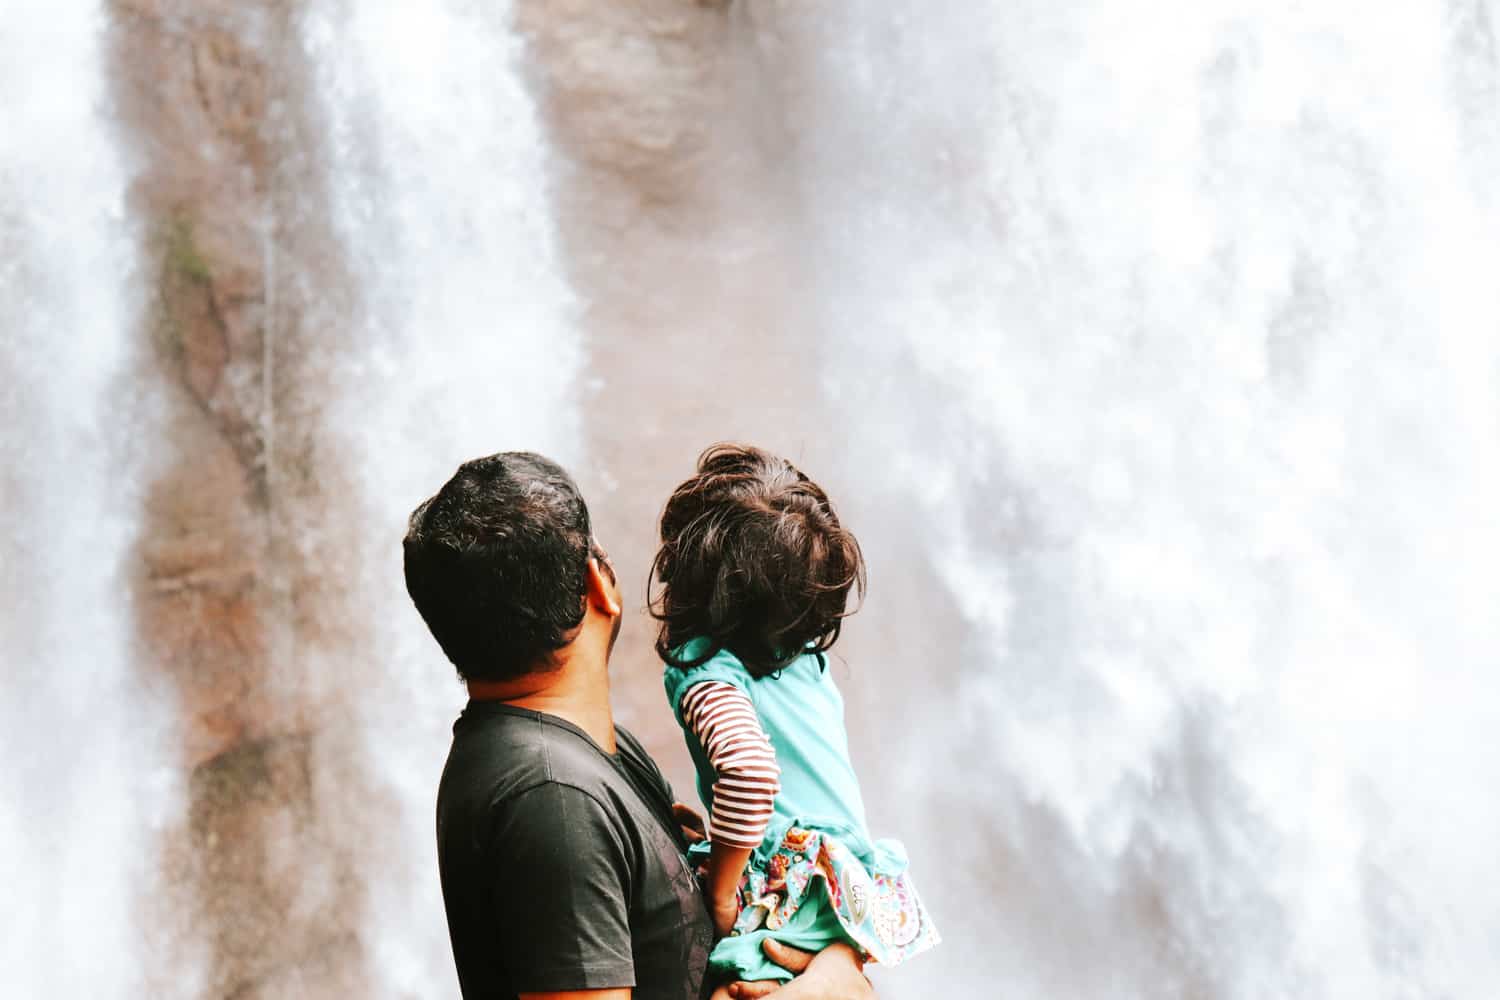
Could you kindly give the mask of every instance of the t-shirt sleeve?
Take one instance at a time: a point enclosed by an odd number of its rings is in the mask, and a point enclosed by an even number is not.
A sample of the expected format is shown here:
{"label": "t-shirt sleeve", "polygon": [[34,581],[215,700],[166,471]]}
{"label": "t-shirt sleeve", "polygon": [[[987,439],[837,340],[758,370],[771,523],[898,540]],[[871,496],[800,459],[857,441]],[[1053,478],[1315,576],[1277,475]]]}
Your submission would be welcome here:
{"label": "t-shirt sleeve", "polygon": [[493,894],[498,939],[493,943],[517,993],[634,987],[635,980],[628,915],[630,884],[626,848],[607,812],[593,796],[569,786],[548,782],[513,798],[497,815],[491,843],[496,873]]}

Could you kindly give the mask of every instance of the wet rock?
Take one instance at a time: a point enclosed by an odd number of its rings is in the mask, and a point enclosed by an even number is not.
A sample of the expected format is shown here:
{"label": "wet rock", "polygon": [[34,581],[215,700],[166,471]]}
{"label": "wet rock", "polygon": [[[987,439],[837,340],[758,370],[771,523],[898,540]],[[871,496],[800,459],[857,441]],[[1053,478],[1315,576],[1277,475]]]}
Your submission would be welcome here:
{"label": "wet rock", "polygon": [[[198,969],[196,996],[271,996],[300,983],[354,984],[362,977],[360,951],[350,945],[359,921],[359,887],[352,878],[350,832],[319,817],[313,791],[320,706],[308,704],[290,653],[306,644],[307,624],[337,613],[338,589],[310,587],[309,546],[289,543],[317,503],[318,484],[295,470],[310,467],[300,368],[306,305],[284,272],[317,267],[328,287],[336,286],[319,221],[291,211],[286,192],[317,191],[305,181],[314,126],[275,109],[302,106],[293,4],[246,5],[223,0],[114,0],[111,34],[117,107],[139,169],[131,198],[146,227],[148,321],[155,362],[142,377],[163,399],[167,437],[147,496],[135,598],[141,644],[178,701],[177,737],[187,780],[188,821],[167,837],[163,860],[168,885],[146,922],[160,969]],[[181,983],[161,983],[166,996],[186,992]]]}

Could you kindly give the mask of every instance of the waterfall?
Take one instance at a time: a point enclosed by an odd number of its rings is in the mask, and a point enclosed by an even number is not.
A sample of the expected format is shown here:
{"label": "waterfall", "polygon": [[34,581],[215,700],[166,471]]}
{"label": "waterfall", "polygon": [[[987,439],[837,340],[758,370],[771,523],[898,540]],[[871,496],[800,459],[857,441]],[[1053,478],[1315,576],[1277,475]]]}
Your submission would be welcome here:
{"label": "waterfall", "polygon": [[318,77],[319,103],[333,141],[327,180],[332,215],[361,308],[347,323],[354,351],[336,363],[325,420],[355,477],[347,514],[369,527],[357,572],[361,627],[369,633],[371,693],[361,710],[360,752],[396,807],[372,818],[365,802],[359,823],[368,824],[369,906],[361,937],[382,995],[425,996],[453,978],[433,848],[432,813],[436,783],[463,691],[404,594],[399,543],[407,514],[467,459],[514,447],[541,451],[569,463],[580,458],[576,381],[582,358],[572,302],[554,244],[540,124],[520,69],[520,45],[508,5],[453,3],[315,4],[304,21],[303,40]]}
{"label": "waterfall", "polygon": [[101,16],[94,4],[52,5],[25,1],[0,20],[0,94],[4,95],[6,126],[0,133],[0,423],[0,489],[7,523],[0,535],[0,652],[6,667],[0,710],[0,881],[7,897],[0,925],[0,992],[12,997],[141,996],[145,971],[135,925],[137,895],[153,876],[154,838],[168,800],[157,729],[166,719],[145,692],[129,656],[129,559],[137,515],[138,477],[125,458],[141,451],[152,430],[122,383],[132,360],[137,301],[128,288],[135,256],[122,205],[127,176],[102,115]]}
{"label": "waterfall", "polygon": [[[303,5],[14,3],[0,17],[0,501],[0,652],[7,662],[0,708],[0,993],[23,998],[160,994],[456,995],[435,865],[432,800],[462,690],[403,593],[399,541],[406,514],[466,459],[509,447],[542,450],[576,471],[637,611],[655,511],[703,444],[741,436],[785,451],[828,487],[870,558],[871,594],[835,652],[874,831],[904,839],[946,945],[875,980],[883,997],[1487,997],[1500,977],[1500,897],[1487,878],[1499,835],[1500,731],[1500,292],[1500,75],[1493,0],[1164,3],[1160,0],[587,4],[313,0]],[[630,617],[613,664],[616,707],[682,784],[687,762],[661,699],[647,620]],[[151,597],[137,564],[157,535],[190,543],[219,612]],[[142,500],[151,490],[196,499],[183,526]],[[183,342],[152,353],[148,298]]]}
{"label": "waterfall", "polygon": [[[1484,876],[1500,829],[1500,758],[1488,753],[1500,714],[1494,668],[1500,633],[1500,302],[1492,272],[1500,250],[1493,182],[1500,173],[1493,4],[1053,3],[896,4],[742,15],[801,193],[800,233],[823,337],[825,384],[851,434],[844,477],[863,477],[856,511],[902,525],[867,550],[907,537],[918,562],[901,582],[873,572],[867,626],[898,634],[895,644],[865,651],[867,680],[899,691],[883,718],[905,751],[883,773],[948,940],[944,957],[894,976],[918,995],[1197,997],[1485,996],[1500,976],[1500,899]],[[922,618],[925,580],[941,588],[948,618]]]}

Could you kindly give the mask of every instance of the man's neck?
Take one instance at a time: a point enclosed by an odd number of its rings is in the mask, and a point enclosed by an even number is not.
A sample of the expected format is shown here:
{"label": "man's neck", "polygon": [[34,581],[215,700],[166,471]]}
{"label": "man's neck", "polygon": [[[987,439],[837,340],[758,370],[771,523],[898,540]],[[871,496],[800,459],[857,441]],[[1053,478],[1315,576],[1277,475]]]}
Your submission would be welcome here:
{"label": "man's neck", "polygon": [[614,725],[610,707],[606,651],[569,647],[560,653],[554,667],[505,681],[470,680],[467,685],[471,699],[485,701],[496,701],[562,718],[583,730],[599,747],[611,754],[616,752]]}

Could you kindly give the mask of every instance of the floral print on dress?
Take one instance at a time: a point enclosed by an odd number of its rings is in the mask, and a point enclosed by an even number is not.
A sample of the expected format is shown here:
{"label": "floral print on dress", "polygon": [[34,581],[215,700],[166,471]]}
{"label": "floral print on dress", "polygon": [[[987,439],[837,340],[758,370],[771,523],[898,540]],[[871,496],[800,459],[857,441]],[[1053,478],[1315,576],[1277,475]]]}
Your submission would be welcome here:
{"label": "floral print on dress", "polygon": [[740,912],[732,934],[748,934],[760,929],[780,930],[803,905],[827,905],[833,910],[848,937],[870,961],[893,966],[937,944],[941,939],[907,875],[871,874],[852,851],[831,834],[792,825],[763,865],[750,867],[741,882]]}

